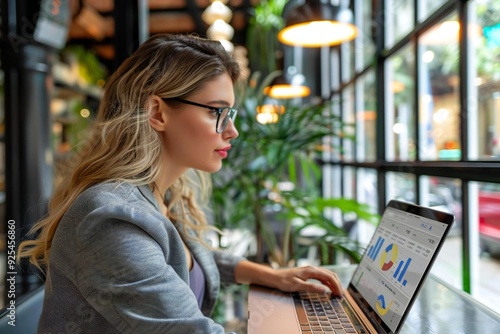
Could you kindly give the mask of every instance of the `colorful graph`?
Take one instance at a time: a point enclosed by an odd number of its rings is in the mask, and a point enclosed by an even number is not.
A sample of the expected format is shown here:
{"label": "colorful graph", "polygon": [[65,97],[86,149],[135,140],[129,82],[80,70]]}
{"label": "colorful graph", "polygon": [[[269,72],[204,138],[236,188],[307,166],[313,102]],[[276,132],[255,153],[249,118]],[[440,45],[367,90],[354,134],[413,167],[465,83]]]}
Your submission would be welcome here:
{"label": "colorful graph", "polygon": [[390,309],[394,301],[392,301],[386,306],[385,298],[382,294],[378,296],[376,304],[376,309],[378,313],[382,316],[384,316]]}
{"label": "colorful graph", "polygon": [[[411,256],[406,262],[402,260],[403,261],[400,261],[398,266],[396,270],[393,275],[394,278],[398,278],[397,279],[400,283],[401,281],[403,286],[406,286],[407,282],[407,280],[403,280],[403,279],[408,268],[412,260]],[[399,273],[399,277],[398,275]]]}
{"label": "colorful graph", "polygon": [[[380,264],[382,271],[386,271],[390,270],[395,263],[398,255],[398,247],[396,244],[392,243],[387,246],[385,250],[382,254],[380,261]],[[388,253],[392,253],[391,259],[387,262],[386,261],[387,255]]]}
{"label": "colorful graph", "polygon": [[370,246],[370,247],[367,254],[370,259],[375,260],[385,240],[385,239],[379,236],[375,245]]}

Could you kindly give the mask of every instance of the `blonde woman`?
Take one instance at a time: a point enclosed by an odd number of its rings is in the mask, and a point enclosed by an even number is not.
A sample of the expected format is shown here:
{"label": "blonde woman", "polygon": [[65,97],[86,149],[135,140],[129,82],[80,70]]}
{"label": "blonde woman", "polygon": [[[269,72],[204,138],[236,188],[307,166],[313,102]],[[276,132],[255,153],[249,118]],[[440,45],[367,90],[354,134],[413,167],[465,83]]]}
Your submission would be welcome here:
{"label": "blonde woman", "polygon": [[[212,249],[204,241],[204,234],[210,228],[205,219],[202,203],[210,189],[205,172],[217,172],[238,133],[233,121],[237,111],[231,107],[235,104],[234,86],[239,76],[239,66],[218,42],[188,35],[156,35],[145,42],[108,80],[95,123],[86,140],[79,148],[74,165],[53,196],[48,216],[35,226],[36,239],[21,244],[20,255],[27,258],[47,274],[44,306],[39,325],[39,333],[79,332],[78,333],[222,333],[224,328],[210,319],[221,282],[244,284],[253,283],[287,291],[298,290],[341,292],[337,275],[320,268],[311,267],[277,270]],[[320,280],[324,285],[307,282],[310,277]]]}

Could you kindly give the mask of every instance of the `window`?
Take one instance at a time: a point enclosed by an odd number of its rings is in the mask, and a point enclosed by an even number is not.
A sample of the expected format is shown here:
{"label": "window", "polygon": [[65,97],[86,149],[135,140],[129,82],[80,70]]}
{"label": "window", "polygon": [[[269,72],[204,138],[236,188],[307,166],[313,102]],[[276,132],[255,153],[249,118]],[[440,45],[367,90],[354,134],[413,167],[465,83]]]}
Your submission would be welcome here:
{"label": "window", "polygon": [[[386,174],[387,199],[391,199],[395,199],[403,201],[412,203],[416,203],[416,178],[413,174],[405,173],[398,173],[390,172]],[[386,203],[389,201],[387,200]]]}
{"label": "window", "polygon": [[[462,0],[386,0],[381,12],[376,12],[371,1],[353,0],[355,18],[362,29],[354,47],[349,43],[338,48],[340,55],[330,67],[332,73],[341,73],[338,87],[333,87],[333,96],[340,97],[341,113],[344,122],[356,122],[355,145],[346,140],[342,142],[343,154],[327,158],[323,167],[335,171],[336,178],[332,183],[338,183],[343,197],[354,198],[375,208],[382,214],[385,204],[391,199],[398,199],[454,213],[456,221],[432,272],[473,296],[499,313],[500,290],[492,284],[491,277],[500,275],[500,156],[500,0]],[[385,32],[383,44],[377,44],[372,55],[375,62],[369,61],[370,56],[364,46],[381,31]],[[357,239],[366,244],[374,231],[361,222],[357,227]]]}
{"label": "window", "polygon": [[356,84],[356,138],[356,155],[358,161],[376,161],[376,148],[375,144],[376,140],[376,107],[375,84],[374,72],[370,71],[361,77]]}
{"label": "window", "polygon": [[[377,13],[376,17],[378,18],[377,23],[381,23],[385,24],[386,30],[386,47],[390,48],[406,35],[411,32],[414,26],[414,0],[385,0],[385,9],[383,13]],[[384,20],[385,18],[385,22],[380,22]]]}
{"label": "window", "polygon": [[[356,119],[354,111],[354,91],[352,86],[348,86],[343,92],[342,97],[342,118],[345,124],[346,123],[354,124]],[[343,158],[347,161],[354,161],[354,145],[355,143],[351,140],[344,140],[343,147]],[[355,135],[355,133],[348,133],[348,135]]]}
{"label": "window", "polygon": [[433,14],[435,10],[439,9],[447,0],[419,0],[418,2],[417,0],[418,10],[418,17],[419,17],[418,21],[421,22],[428,18],[431,14]]}
{"label": "window", "polygon": [[472,295],[491,308],[498,310],[498,295],[499,291],[497,285],[493,284],[491,277],[497,276],[500,269],[500,184],[476,182],[472,182],[469,187],[469,191],[471,207],[470,217],[472,231],[471,235],[474,239],[471,244],[474,248],[472,252],[479,251],[479,254],[475,253],[476,260],[473,266],[476,269],[472,273],[476,273],[475,282],[471,289]]}
{"label": "window", "polygon": [[469,159],[485,159],[500,160],[500,13],[500,2],[491,0],[489,1],[473,1],[470,5],[470,20],[467,31],[469,44],[469,80],[474,84],[468,85],[467,98],[470,117],[470,132],[479,134],[469,138],[470,151]]}
{"label": "window", "polygon": [[362,8],[362,9],[356,12],[355,22],[359,32],[355,42],[355,50],[354,55],[356,58],[356,62],[355,67],[357,72],[358,71],[371,64],[375,58],[375,39],[379,33],[380,25],[374,24],[372,18],[373,11],[372,4],[372,0],[356,0],[356,4]]}
{"label": "window", "polygon": [[[5,147],[4,142],[5,120],[5,114],[4,105],[5,107],[4,98],[4,72],[0,69],[0,217],[1,221],[7,221],[5,215],[5,202],[6,198],[5,191]],[[5,233],[6,231],[1,230],[0,233]]]}
{"label": "window", "polygon": [[387,76],[385,94],[387,99],[386,106],[386,122],[387,126],[386,131],[387,144],[386,148],[387,160],[392,161],[406,161],[415,160],[416,156],[415,113],[416,108],[414,95],[415,83],[415,77],[414,70],[415,66],[414,51],[413,45],[408,45],[389,58],[386,64],[386,74]]}
{"label": "window", "polygon": [[420,137],[420,160],[457,160],[461,159],[460,136],[460,122],[459,87],[460,79],[458,73],[458,35],[456,15],[452,15],[434,25],[419,38],[419,85],[420,121],[419,125]]}
{"label": "window", "polygon": [[433,273],[458,288],[462,288],[462,262],[460,254],[463,246],[461,236],[462,223],[461,218],[462,214],[461,199],[461,184],[460,180],[438,177],[422,176],[420,179],[420,204],[437,210],[452,213],[455,217],[455,221],[445,242],[443,248],[432,269]]}

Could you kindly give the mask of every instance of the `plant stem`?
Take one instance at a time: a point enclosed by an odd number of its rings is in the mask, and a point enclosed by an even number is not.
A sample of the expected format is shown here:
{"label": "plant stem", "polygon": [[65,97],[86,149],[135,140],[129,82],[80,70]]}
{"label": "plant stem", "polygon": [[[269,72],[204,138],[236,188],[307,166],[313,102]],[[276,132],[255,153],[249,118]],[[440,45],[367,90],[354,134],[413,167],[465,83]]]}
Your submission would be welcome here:
{"label": "plant stem", "polygon": [[287,218],[283,239],[283,265],[287,264],[289,260],[289,248],[291,229],[291,220]]}

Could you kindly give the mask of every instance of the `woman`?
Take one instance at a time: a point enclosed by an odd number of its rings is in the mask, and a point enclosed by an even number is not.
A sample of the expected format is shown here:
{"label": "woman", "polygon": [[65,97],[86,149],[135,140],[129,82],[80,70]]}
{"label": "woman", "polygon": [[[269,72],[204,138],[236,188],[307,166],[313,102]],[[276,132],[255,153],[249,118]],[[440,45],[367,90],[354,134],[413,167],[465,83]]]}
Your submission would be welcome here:
{"label": "woman", "polygon": [[[277,270],[212,249],[204,240],[204,235],[211,227],[207,224],[201,204],[209,190],[206,172],[218,171],[231,146],[230,141],[239,135],[232,121],[236,115],[234,90],[239,74],[239,66],[218,42],[192,36],[174,35],[156,35],[145,42],[108,80],[95,123],[88,138],[79,150],[74,166],[54,194],[48,216],[35,226],[36,240],[24,242],[20,248],[20,256],[27,257],[47,274],[46,291],[43,310],[39,326],[39,333],[74,332],[89,333],[223,333],[223,328],[209,318],[219,291],[220,282],[244,284],[253,283],[288,291],[299,290],[340,292],[340,285],[335,274],[323,269],[310,267]],[[324,285],[306,282],[310,277],[320,280]]]}

